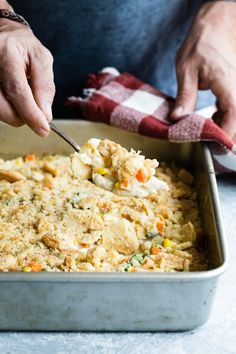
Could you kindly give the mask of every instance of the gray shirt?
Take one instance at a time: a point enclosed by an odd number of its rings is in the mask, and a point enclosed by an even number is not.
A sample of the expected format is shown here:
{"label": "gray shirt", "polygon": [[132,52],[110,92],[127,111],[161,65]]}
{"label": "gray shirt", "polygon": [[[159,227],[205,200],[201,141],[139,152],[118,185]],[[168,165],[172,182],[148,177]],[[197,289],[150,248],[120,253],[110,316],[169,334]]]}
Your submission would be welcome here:
{"label": "gray shirt", "polygon": [[[69,112],[63,105],[67,96],[72,95],[78,95],[81,91],[87,73],[97,71],[106,66],[113,66],[122,71],[128,71],[149,83],[172,95],[176,95],[175,64],[175,57],[177,49],[185,36],[192,18],[204,0],[98,0],[71,0],[63,1],[43,0],[39,1],[25,0],[9,0],[15,11],[23,15],[30,23],[35,33],[45,46],[49,48],[54,57],[54,71],[57,91],[54,106],[54,116],[59,117],[68,116]],[[200,107],[210,103],[208,94],[200,100]]]}

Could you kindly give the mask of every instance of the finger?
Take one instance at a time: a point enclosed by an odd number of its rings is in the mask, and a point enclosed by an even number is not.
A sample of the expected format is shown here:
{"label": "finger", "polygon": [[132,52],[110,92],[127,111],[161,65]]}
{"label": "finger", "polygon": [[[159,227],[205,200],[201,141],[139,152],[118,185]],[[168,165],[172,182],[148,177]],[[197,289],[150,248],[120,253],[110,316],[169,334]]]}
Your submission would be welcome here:
{"label": "finger", "polygon": [[24,122],[33,130],[38,134],[43,137],[48,135],[50,130],[46,117],[37,105],[35,101],[30,87],[28,84],[25,72],[23,63],[18,59],[14,58],[9,58],[7,67],[1,65],[0,69],[0,73],[2,84],[5,94],[7,98],[11,103],[14,107],[20,119]]}
{"label": "finger", "polygon": [[30,73],[31,83],[31,88],[36,102],[39,107],[46,117],[48,121],[52,121],[52,103],[54,98],[55,92],[54,78],[53,71],[53,58],[51,54],[47,49],[43,48],[43,52],[35,53],[33,57],[31,57]]}
{"label": "finger", "polygon": [[228,136],[232,139],[236,136],[236,110],[232,111],[230,111],[223,114],[222,120],[220,125],[221,127]]}
{"label": "finger", "polygon": [[1,121],[10,125],[14,127],[19,127],[25,124],[17,117],[17,114],[15,110],[12,106],[9,101],[7,101],[5,96],[1,90],[0,93],[0,119]]}
{"label": "finger", "polygon": [[177,70],[177,74],[178,90],[177,96],[174,108],[171,114],[171,118],[174,120],[179,120],[182,116],[187,114],[193,112],[197,101],[198,87],[198,82],[197,73],[196,73],[192,70]]}
{"label": "finger", "polygon": [[220,126],[231,139],[236,135],[236,97],[234,97],[234,93],[236,89],[234,81],[225,83],[223,80],[214,80],[211,85],[211,89],[217,98],[217,106],[220,111],[222,116]]}

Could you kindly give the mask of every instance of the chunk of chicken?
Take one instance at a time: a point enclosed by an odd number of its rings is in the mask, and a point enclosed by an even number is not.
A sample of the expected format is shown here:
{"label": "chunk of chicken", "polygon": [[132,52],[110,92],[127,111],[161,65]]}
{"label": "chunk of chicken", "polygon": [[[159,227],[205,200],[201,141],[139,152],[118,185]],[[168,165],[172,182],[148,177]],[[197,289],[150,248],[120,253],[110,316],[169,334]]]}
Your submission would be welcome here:
{"label": "chunk of chicken", "polygon": [[82,161],[79,154],[76,152],[70,156],[71,160],[71,166],[72,172],[74,177],[79,179],[82,180],[90,179],[91,177],[91,166],[87,165],[83,162]]}

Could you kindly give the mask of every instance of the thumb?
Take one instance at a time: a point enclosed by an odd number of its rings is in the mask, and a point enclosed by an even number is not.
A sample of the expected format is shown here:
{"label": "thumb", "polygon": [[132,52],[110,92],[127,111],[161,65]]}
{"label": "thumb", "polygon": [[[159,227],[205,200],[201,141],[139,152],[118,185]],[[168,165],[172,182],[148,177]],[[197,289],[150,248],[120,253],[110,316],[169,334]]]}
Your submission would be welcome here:
{"label": "thumb", "polygon": [[176,100],[174,108],[171,114],[171,118],[174,120],[179,120],[182,116],[187,114],[193,112],[197,101],[198,85],[198,79],[196,74],[190,73],[186,73],[185,71],[185,73],[181,75],[177,75],[178,87],[178,91]]}
{"label": "thumb", "polygon": [[232,139],[235,144],[236,140],[236,106],[235,89],[236,91],[235,77],[232,76],[231,80],[214,80],[211,88],[213,93],[217,98],[217,107],[220,113],[221,119],[221,123],[219,124],[228,136]]}

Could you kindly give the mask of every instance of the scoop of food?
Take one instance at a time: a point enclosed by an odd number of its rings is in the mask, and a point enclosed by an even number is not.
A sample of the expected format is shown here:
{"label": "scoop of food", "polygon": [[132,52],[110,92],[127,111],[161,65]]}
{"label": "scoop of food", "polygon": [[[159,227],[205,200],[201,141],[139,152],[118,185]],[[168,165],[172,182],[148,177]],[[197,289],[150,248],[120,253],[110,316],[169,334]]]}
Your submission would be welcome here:
{"label": "scoop of food", "polygon": [[101,140],[93,138],[83,145],[79,153],[76,152],[71,155],[73,172],[79,179],[91,179],[97,186],[121,196],[129,196],[144,197],[155,192],[160,189],[168,189],[167,184],[156,177],[155,173],[159,163],[156,159],[145,159],[145,156],[133,150],[129,151],[118,144],[107,139]]}

